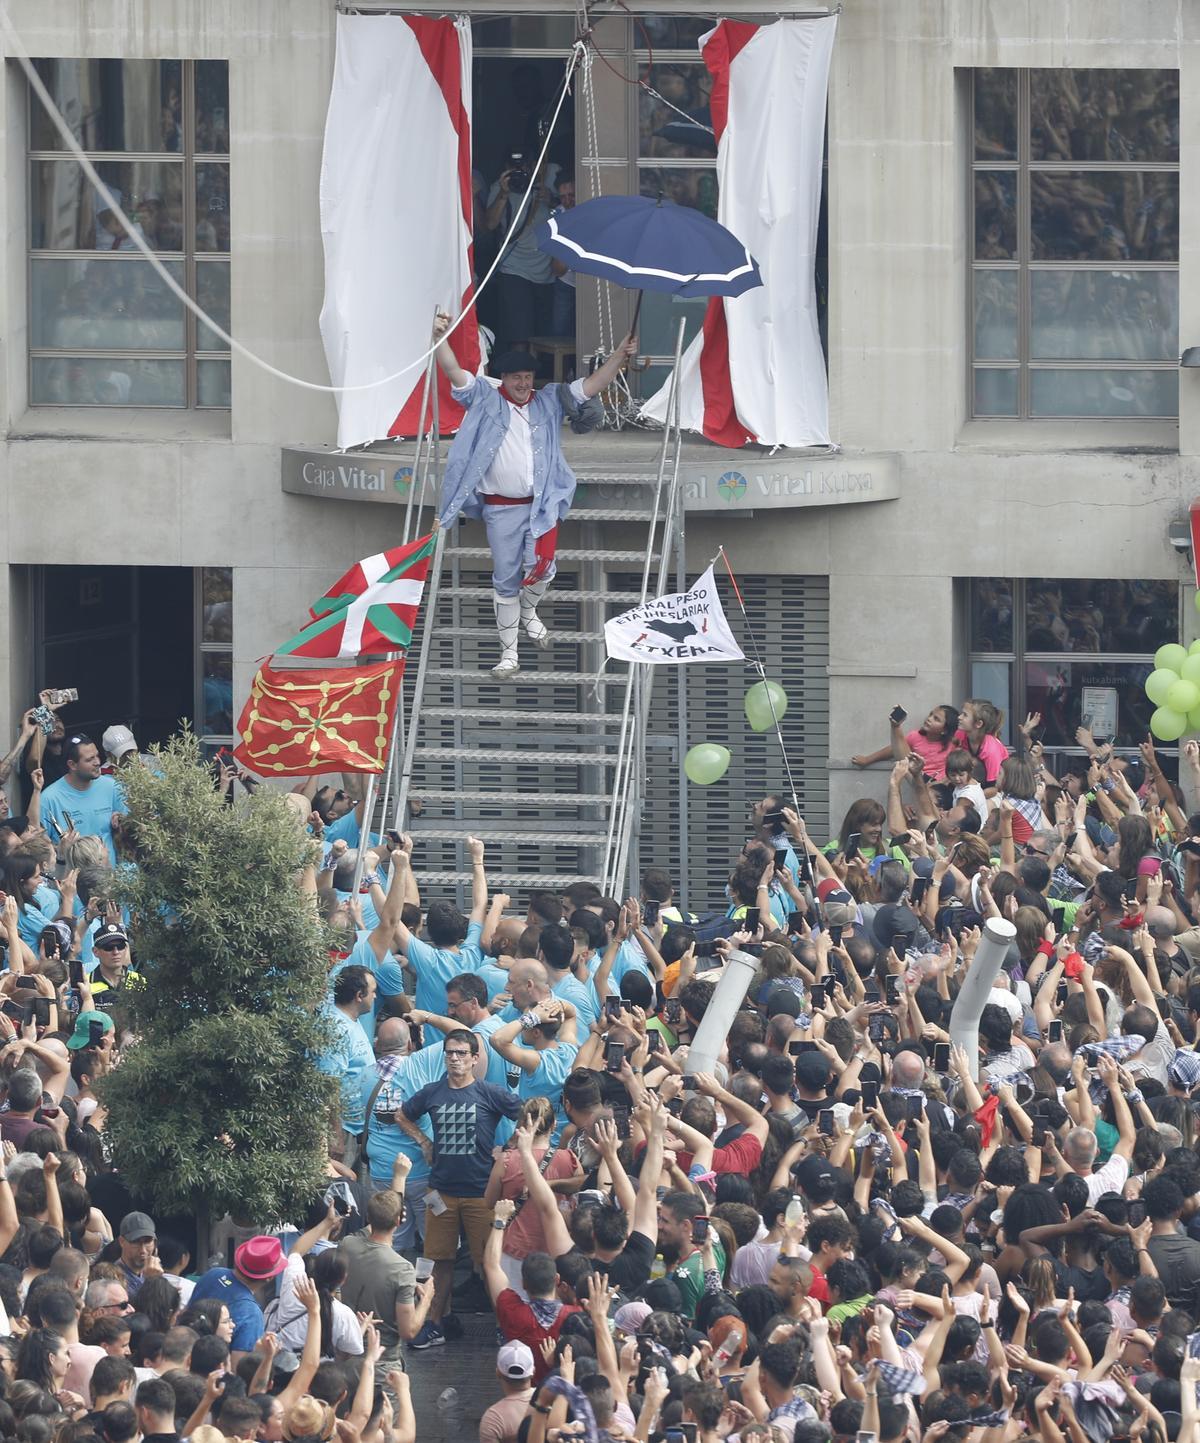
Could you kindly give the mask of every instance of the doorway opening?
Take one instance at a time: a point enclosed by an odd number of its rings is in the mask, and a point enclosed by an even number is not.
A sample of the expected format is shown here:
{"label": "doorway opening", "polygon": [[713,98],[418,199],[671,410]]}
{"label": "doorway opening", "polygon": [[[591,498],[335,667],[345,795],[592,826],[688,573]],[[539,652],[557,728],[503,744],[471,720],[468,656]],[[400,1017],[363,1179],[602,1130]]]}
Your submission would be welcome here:
{"label": "doorway opening", "polygon": [[131,727],[141,749],[164,740],[178,729],[181,720],[195,721],[195,571],[184,567],[46,565],[31,568],[33,692],[48,687],[77,689],[80,700],[63,708],[63,718],[70,731],[84,731],[99,744],[105,727],[117,723]]}

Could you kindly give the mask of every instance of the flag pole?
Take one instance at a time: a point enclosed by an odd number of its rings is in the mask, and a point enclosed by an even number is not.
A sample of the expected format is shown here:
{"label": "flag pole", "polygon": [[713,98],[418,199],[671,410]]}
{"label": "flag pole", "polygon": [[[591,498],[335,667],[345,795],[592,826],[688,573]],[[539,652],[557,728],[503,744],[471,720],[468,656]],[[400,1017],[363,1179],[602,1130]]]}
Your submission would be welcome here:
{"label": "flag pole", "polygon": [[363,821],[360,831],[359,844],[351,893],[353,899],[358,897],[364,870],[365,856],[370,845],[371,824],[379,773],[371,772],[368,777],[363,806]]}
{"label": "flag pole", "polygon": [[745,625],[746,633],[750,641],[754,657],[752,664],[763,682],[786,775],[793,807],[798,817],[802,815],[798,799],[798,795],[781,729],[781,720],[776,710],[770,688],[766,685],[767,675],[755,632],[747,612],[743,597],[723,546],[719,546],[718,552],[730,579]]}

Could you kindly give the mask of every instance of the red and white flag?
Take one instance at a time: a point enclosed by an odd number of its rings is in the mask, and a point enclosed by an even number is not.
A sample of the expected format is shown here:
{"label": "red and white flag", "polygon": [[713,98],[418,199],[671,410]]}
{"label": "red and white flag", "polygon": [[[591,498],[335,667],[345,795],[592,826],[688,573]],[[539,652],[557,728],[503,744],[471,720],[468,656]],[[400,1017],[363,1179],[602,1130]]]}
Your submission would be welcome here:
{"label": "red and white flag", "polygon": [[[456,316],[472,293],[471,40],[470,21],[412,15],[339,14],[333,83],[327,115],[320,187],[321,223],[325,254],[325,296],[320,323],[332,383],[357,387],[409,369],[386,384],[339,395],[338,445],[343,449],[394,435],[416,435],[425,362],[416,362],[429,347],[435,303]],[[449,342],[463,368],[474,373],[480,364],[478,331],[473,310]],[[455,431],[463,415],[438,369],[441,432]]]}
{"label": "red and white flag", "polygon": [[[702,330],[685,352],[679,380],[681,425],[729,448],[751,443],[799,447],[829,443],[827,379],[819,332],[814,278],[828,77],[837,21],[831,18],[785,19],[766,25],[723,19],[699,41],[703,59],[712,76],[711,113],[718,144],[719,219],[758,260],[765,285],[730,299],[710,299]],[[661,422],[666,417],[668,385],[646,403],[642,413]]]}
{"label": "red and white flag", "polygon": [[278,655],[337,658],[408,649],[430,563],[436,547],[436,537],[432,533],[404,546],[368,557],[352,566],[310,609],[310,622],[296,635],[275,649]]}

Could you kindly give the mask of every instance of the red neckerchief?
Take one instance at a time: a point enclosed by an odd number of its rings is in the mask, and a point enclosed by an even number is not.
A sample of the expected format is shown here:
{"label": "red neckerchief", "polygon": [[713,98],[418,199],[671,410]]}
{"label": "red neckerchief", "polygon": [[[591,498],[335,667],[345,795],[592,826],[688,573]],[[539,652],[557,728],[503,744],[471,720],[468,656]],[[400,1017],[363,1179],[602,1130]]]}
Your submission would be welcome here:
{"label": "red neckerchief", "polygon": [[501,393],[510,404],[519,408],[522,408],[530,404],[535,392],[531,391],[529,397],[524,401],[518,401],[508,392],[506,387],[502,382],[501,389]]}

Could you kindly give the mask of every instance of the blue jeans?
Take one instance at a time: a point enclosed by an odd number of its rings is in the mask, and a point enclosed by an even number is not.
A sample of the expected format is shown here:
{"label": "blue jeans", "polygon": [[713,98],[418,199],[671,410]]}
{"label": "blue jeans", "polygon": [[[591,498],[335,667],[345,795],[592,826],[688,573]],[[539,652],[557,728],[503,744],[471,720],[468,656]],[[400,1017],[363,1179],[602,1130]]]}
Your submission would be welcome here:
{"label": "blue jeans", "polygon": [[[393,1248],[398,1252],[410,1251],[416,1253],[424,1236],[425,1199],[429,1183],[427,1179],[409,1180],[406,1184],[404,1194],[404,1215],[393,1235]],[[380,1182],[370,1177],[370,1191],[376,1193],[390,1189],[390,1182]]]}

